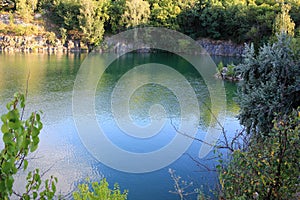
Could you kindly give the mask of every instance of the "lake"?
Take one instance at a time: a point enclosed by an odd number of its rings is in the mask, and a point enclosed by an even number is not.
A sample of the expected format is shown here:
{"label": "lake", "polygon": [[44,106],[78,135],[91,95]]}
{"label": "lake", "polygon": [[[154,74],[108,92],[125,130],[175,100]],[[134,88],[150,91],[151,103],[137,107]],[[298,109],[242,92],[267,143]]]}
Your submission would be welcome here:
{"label": "lake", "polygon": [[[79,133],[74,118],[74,103],[73,94],[74,82],[80,86],[81,82],[75,82],[82,63],[86,64],[86,54],[51,55],[43,54],[0,54],[0,114],[6,112],[5,107],[6,103],[10,101],[15,92],[25,92],[29,73],[28,94],[26,108],[27,114],[32,111],[41,110],[44,127],[40,135],[40,142],[38,150],[31,157],[29,169],[39,168],[43,171],[49,170],[44,177],[52,175],[58,177],[57,192],[69,200],[77,185],[84,182],[87,177],[96,182],[105,176],[112,187],[116,181],[120,186],[122,190],[127,189],[129,200],[140,200],[161,199],[166,200],[179,199],[177,195],[169,191],[174,191],[174,180],[170,177],[169,169],[175,170],[175,174],[188,183],[194,183],[185,191],[190,192],[197,188],[201,188],[207,193],[216,187],[218,181],[216,172],[207,169],[213,169],[217,162],[213,159],[215,155],[211,152],[202,159],[198,158],[199,150],[202,144],[197,141],[191,141],[191,144],[183,154],[173,162],[154,171],[149,170],[144,172],[134,173],[114,167],[99,161],[91,149],[87,148],[86,142],[93,142],[94,138],[84,139],[90,132],[89,127]],[[212,117],[210,113],[211,103],[209,90],[214,90],[214,86],[208,90],[203,78],[186,60],[174,54],[161,52],[140,54],[131,53],[121,56],[106,68],[102,65],[103,57],[96,55],[89,55],[88,62],[93,64],[89,73],[93,74],[97,67],[104,70],[95,87],[94,96],[94,115],[97,123],[112,143],[127,152],[138,154],[157,151],[170,143],[177,133],[175,128],[180,126],[181,119],[180,100],[171,89],[159,84],[155,84],[155,81],[162,81],[175,87],[184,98],[186,90],[178,79],[168,81],[170,77],[168,71],[164,72],[158,68],[162,65],[166,65],[175,70],[186,79],[195,93],[199,107],[200,119],[194,136],[203,140],[208,129]],[[151,123],[153,119],[149,117],[152,106],[158,104],[164,107],[166,119],[164,125],[158,130],[157,134],[142,139],[128,134],[117,125],[123,122],[123,115],[119,115],[118,122],[112,106],[117,106],[117,110],[123,108],[123,96],[129,95],[126,90],[137,81],[144,81],[148,83],[134,89],[128,101],[128,106],[130,118],[137,126],[142,127]],[[227,110],[220,110],[225,120],[224,125],[229,134],[240,128],[238,121],[235,117],[239,109],[233,100],[237,86],[233,83],[224,82]],[[24,186],[25,175],[21,173],[16,176],[15,191],[21,191]],[[132,69],[147,63],[160,63],[155,70],[147,68],[134,71]],[[103,153],[113,159],[120,160],[120,166],[126,167],[129,163],[108,151]],[[213,57],[214,61],[218,62],[222,60],[224,64],[237,61],[233,58]],[[77,116],[77,120],[89,121],[89,117],[84,111]],[[195,199],[196,194],[191,194],[186,199]],[[129,79],[123,78],[124,74],[128,75]],[[156,118],[161,118],[160,114],[156,114]],[[198,55],[200,60],[205,58]],[[122,89],[116,90],[117,85]],[[218,83],[222,80],[214,80]],[[110,100],[114,97],[114,103]],[[89,80],[81,83],[86,84]],[[201,165],[194,161],[196,159]]]}

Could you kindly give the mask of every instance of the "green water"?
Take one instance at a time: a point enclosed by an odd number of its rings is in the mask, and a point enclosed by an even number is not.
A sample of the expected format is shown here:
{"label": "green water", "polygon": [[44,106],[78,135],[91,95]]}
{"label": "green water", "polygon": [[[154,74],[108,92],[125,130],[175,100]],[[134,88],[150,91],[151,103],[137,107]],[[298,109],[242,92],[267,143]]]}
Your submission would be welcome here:
{"label": "green water", "polygon": [[[27,111],[38,110],[43,110],[42,119],[44,126],[41,135],[41,140],[38,151],[35,155],[35,159],[30,162],[30,169],[37,167],[43,171],[51,167],[46,176],[53,174],[59,178],[58,190],[69,199],[77,184],[83,182],[87,176],[94,180],[100,180],[104,175],[110,183],[118,182],[122,189],[129,189],[129,199],[137,200],[158,199],[177,199],[177,196],[169,192],[173,187],[174,183],[167,170],[171,168],[186,181],[195,183],[188,190],[198,189],[202,185],[206,192],[216,186],[217,182],[216,174],[198,166],[187,154],[183,155],[177,160],[168,166],[154,172],[135,174],[118,171],[103,164],[93,157],[80,140],[73,118],[72,105],[73,86],[80,67],[86,56],[85,54],[56,55],[36,54],[0,54],[0,113],[5,112],[5,105],[17,91],[25,92],[28,77],[29,75],[28,90]],[[116,145],[125,150],[138,153],[152,151],[164,147],[174,136],[174,128],[170,122],[177,123],[180,116],[180,105],[177,98],[170,89],[154,84],[148,84],[137,89],[133,94],[129,103],[131,117],[137,124],[144,125],[150,123],[148,112],[152,104],[160,104],[165,108],[167,115],[166,125],[162,128],[160,133],[146,142],[122,134],[112,116],[110,98],[116,84],[121,77],[135,66],[153,62],[167,65],[175,69],[186,78],[193,88],[199,101],[201,116],[197,137],[203,138],[211,117],[208,109],[203,105],[210,105],[210,98],[208,90],[202,78],[190,64],[178,56],[166,53],[146,54],[138,54],[130,53],[121,57],[110,65],[99,79],[95,96],[95,114],[99,125],[105,132],[109,133],[107,137]],[[227,111],[225,116],[226,120],[224,125],[229,132],[233,132],[240,127],[235,117],[238,111],[238,107],[233,100],[236,88],[235,84],[226,82],[224,85],[226,93]],[[194,141],[187,152],[192,157],[197,158],[200,143]],[[199,161],[212,169],[215,162],[207,159],[213,157],[212,153]],[[21,191],[24,180],[24,174],[19,174],[16,179],[16,189]],[[154,78],[150,71],[136,73],[137,78],[143,76],[146,80]],[[101,67],[101,59],[95,57],[91,59],[97,63],[96,67]],[[218,61],[223,59],[226,64],[226,58],[218,57]],[[184,93],[186,88],[179,89]],[[190,200],[196,197],[192,194]],[[161,74],[162,78],[168,77]]]}

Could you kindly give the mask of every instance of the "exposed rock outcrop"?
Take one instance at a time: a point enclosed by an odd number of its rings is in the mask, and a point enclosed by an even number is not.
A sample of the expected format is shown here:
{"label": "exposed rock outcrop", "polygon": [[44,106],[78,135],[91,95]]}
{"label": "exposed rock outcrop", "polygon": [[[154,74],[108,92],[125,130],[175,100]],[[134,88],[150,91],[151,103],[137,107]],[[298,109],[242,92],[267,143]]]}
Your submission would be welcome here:
{"label": "exposed rock outcrop", "polygon": [[197,43],[203,47],[207,52],[207,53],[211,55],[228,56],[242,56],[244,51],[244,45],[241,45],[235,44],[230,41],[223,41],[219,40],[215,41],[216,40],[203,39],[199,39],[201,40],[197,40]]}
{"label": "exposed rock outcrop", "polygon": [[[205,39],[200,39],[195,42],[200,46],[205,49],[204,54],[206,53],[210,55],[227,56],[235,56],[239,57],[243,55],[244,51],[244,45],[239,45],[234,43],[230,41],[226,41]],[[128,43],[125,41],[113,41],[109,38],[104,39],[108,48],[101,48],[100,52],[107,51],[117,53],[122,53],[132,49],[134,45],[132,43]],[[136,52],[143,53],[148,53],[152,51],[154,51],[146,44],[142,45],[143,44],[139,45],[139,46],[143,47]]]}

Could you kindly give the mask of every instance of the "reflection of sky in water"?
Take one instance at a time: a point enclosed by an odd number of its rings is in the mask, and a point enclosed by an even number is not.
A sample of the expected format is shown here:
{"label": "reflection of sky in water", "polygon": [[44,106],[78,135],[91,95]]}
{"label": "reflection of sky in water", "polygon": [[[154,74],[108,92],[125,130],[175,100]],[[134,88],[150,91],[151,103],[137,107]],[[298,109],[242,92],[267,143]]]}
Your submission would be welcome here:
{"label": "reflection of sky in water", "polygon": [[[90,155],[79,140],[72,116],[72,91],[76,72],[85,56],[71,55],[67,56],[43,55],[8,55],[0,54],[0,113],[5,113],[5,105],[16,91],[25,91],[27,72],[30,71],[29,96],[26,111],[37,110],[43,110],[42,119],[44,126],[39,147],[34,159],[30,160],[30,170],[37,167],[44,171],[51,167],[46,176],[53,174],[59,178],[58,190],[65,194],[74,190],[75,185],[83,181],[87,176],[94,180],[98,180],[104,175],[111,184],[118,182],[122,189],[129,189],[129,199],[173,199],[177,197],[167,191],[173,190],[173,183],[168,172],[168,168],[176,169],[176,174],[183,176],[183,180],[194,182],[194,188],[202,186],[212,188],[216,183],[216,174],[198,166],[186,154],[168,167],[151,173],[141,174],[128,174],[111,169],[101,164]],[[176,98],[169,89],[156,85],[147,85],[136,90],[130,100],[131,116],[135,122],[141,125],[149,124],[149,110],[150,106],[157,103],[163,105],[169,118],[159,134],[144,140],[129,137],[117,128],[111,113],[109,100],[115,82],[128,68],[119,66],[129,66],[133,63],[140,64],[145,62],[154,61],[170,65],[175,64],[182,66],[184,61],[166,54],[154,56],[149,54],[143,55],[131,54],[117,61],[115,65],[106,72],[102,78],[96,93],[96,114],[98,122],[115,144],[127,150],[135,152],[149,152],[160,148],[172,140],[175,133],[174,128],[171,123],[178,125],[180,114],[180,109]],[[201,116],[201,123],[196,137],[203,139],[205,134],[205,126],[209,121],[209,113],[202,101],[209,105],[209,98],[206,87],[201,84],[201,80],[187,67],[178,70],[185,75],[193,87],[199,99]],[[229,111],[226,118],[225,128],[230,134],[240,127],[234,117],[237,113],[237,107],[232,100],[235,85],[225,84],[228,95],[227,104]],[[187,152],[195,158],[199,150],[200,143],[194,141]],[[21,187],[24,174],[19,174],[16,183],[17,190]],[[211,168],[216,163],[206,160],[200,161]],[[213,157],[212,152],[208,157]]]}

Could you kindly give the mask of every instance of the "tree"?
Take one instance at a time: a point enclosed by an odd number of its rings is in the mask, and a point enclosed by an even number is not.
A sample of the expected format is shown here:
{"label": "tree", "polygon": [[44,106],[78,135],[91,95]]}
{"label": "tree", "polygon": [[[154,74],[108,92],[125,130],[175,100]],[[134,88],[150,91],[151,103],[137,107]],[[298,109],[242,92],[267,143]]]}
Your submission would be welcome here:
{"label": "tree", "polygon": [[164,0],[160,1],[153,1],[151,12],[151,16],[152,24],[155,26],[162,26],[167,28],[176,29],[174,30],[179,29],[179,26],[177,20],[177,16],[180,14],[181,10],[177,3],[171,0]]}
{"label": "tree", "polygon": [[274,25],[274,32],[280,34],[280,33],[284,33],[290,35],[290,36],[294,36],[295,23],[294,23],[289,14],[291,7],[289,4],[286,4],[282,3],[281,10],[281,11],[276,17]]}
{"label": "tree", "polygon": [[247,46],[245,55],[244,56],[244,62],[237,67],[237,72],[240,73],[243,80],[239,85],[237,101],[240,107],[239,119],[241,124],[245,126],[247,132],[253,134],[254,137],[259,138],[263,137],[264,133],[266,134],[270,132],[272,128],[272,122],[276,113],[280,113],[283,115],[287,115],[300,104],[300,61],[292,50],[291,43],[291,38],[284,34],[278,35],[278,41],[271,45],[271,44],[262,46],[256,56],[252,45],[251,47]]}
{"label": "tree", "polygon": [[85,0],[81,0],[83,1],[80,1],[80,14],[78,17],[80,28],[82,30],[83,34],[83,41],[87,43],[90,49],[91,46],[98,45],[100,44],[103,38],[104,30],[104,22],[109,18],[107,14],[107,7],[108,1]]}
{"label": "tree", "polygon": [[202,32],[202,36],[207,37],[209,37],[213,39],[219,39],[221,38],[224,27],[221,26],[222,23],[223,25],[224,19],[224,11],[225,11],[224,7],[217,5],[218,6],[206,7],[204,8],[202,12],[200,17],[202,29],[201,32]]}
{"label": "tree", "polygon": [[54,1],[51,11],[52,11],[50,17],[54,23],[58,25],[60,27],[64,28],[68,31],[78,31],[79,27],[79,24],[78,17],[80,14],[80,5],[78,1],[68,0],[56,0],[58,1]]}
{"label": "tree", "polygon": [[122,16],[125,11],[125,7],[126,1],[124,0],[116,0],[111,2],[109,12],[110,19],[109,20],[110,28],[112,32],[112,33],[116,33],[120,31],[124,28],[121,20]]}
{"label": "tree", "polygon": [[145,24],[147,23],[150,16],[150,6],[148,2],[143,0],[127,0],[125,4],[125,11],[122,16],[122,21],[126,28],[135,27],[139,26],[137,25]]}
{"label": "tree", "polygon": [[16,0],[16,12],[27,22],[29,22],[32,18],[32,16],[37,5],[37,0]]}

